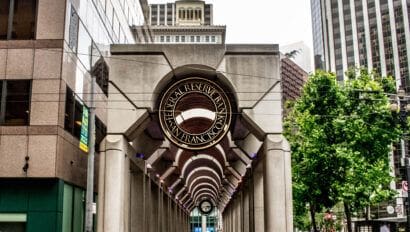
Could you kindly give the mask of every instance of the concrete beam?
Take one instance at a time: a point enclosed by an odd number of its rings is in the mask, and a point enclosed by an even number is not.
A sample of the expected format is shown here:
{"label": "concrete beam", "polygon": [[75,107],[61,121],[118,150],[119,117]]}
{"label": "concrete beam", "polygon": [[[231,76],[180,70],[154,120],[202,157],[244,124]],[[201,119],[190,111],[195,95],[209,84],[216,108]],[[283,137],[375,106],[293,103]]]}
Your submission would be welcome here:
{"label": "concrete beam", "polygon": [[244,140],[236,141],[235,144],[251,159],[252,159],[257,156],[256,155],[262,146],[263,142],[260,140],[254,135],[250,133],[247,136]]}

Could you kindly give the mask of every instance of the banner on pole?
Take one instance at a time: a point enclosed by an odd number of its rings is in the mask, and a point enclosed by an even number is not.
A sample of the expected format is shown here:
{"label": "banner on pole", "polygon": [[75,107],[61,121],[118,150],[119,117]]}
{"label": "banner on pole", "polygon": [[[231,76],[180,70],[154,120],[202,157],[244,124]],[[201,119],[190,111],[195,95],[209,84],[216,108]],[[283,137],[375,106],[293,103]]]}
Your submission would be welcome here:
{"label": "banner on pole", "polygon": [[83,106],[82,122],[81,127],[80,142],[79,147],[82,151],[87,152],[88,152],[88,117],[89,113],[88,112],[88,108],[85,106]]}

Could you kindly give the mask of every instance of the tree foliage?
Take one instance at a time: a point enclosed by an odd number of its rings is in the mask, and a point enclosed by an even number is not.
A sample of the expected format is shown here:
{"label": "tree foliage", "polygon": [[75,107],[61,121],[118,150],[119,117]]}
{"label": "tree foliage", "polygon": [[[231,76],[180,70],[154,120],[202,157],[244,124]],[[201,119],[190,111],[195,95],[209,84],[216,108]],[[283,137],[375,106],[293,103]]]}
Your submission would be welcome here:
{"label": "tree foliage", "polygon": [[337,82],[333,74],[320,71],[311,76],[303,90],[302,97],[293,103],[292,107],[285,121],[285,134],[291,144],[292,152],[292,165],[295,218],[302,217],[309,209],[313,226],[316,231],[315,213],[333,207],[336,203],[341,202],[345,204],[346,211],[358,211],[370,205],[390,198],[394,194],[389,187],[392,178],[389,172],[389,152],[391,152],[391,144],[399,138],[401,131],[398,125],[398,113],[390,111],[389,99],[385,92],[394,91],[394,83],[392,78],[382,78],[365,70],[353,70],[347,73],[349,80],[341,84]]}

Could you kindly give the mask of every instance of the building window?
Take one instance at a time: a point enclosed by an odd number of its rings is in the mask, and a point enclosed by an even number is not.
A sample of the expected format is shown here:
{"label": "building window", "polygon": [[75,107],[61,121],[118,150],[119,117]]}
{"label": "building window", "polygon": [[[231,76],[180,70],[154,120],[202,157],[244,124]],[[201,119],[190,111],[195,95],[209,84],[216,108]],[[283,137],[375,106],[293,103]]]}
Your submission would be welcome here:
{"label": "building window", "polygon": [[107,129],[105,124],[96,116],[95,119],[95,151],[99,152],[99,149],[101,141],[103,140],[107,133]]}
{"label": "building window", "polygon": [[181,42],[185,43],[185,36],[181,36]]}
{"label": "building window", "polygon": [[28,125],[29,121],[30,106],[31,80],[4,80],[0,82],[0,125],[17,126],[24,125]]}
{"label": "building window", "polygon": [[179,42],[179,38],[181,37],[177,36],[175,38],[175,42],[179,43],[177,42]]}
{"label": "building window", "polygon": [[22,213],[0,213],[0,231],[5,231],[22,232],[26,231],[26,229],[27,215]]}
{"label": "building window", "polygon": [[109,71],[108,67],[103,58],[100,58],[95,64],[91,73],[95,76],[96,80],[96,82],[101,89],[103,93],[107,96],[108,96],[108,89],[109,75]]}
{"label": "building window", "polygon": [[211,42],[215,43],[216,41],[216,40],[215,36],[211,36]]}
{"label": "building window", "polygon": [[192,20],[193,18],[193,9],[192,8],[188,8],[188,20]]}
{"label": "building window", "polygon": [[66,91],[65,117],[65,122],[64,126],[65,130],[69,132],[71,134],[78,139],[80,139],[81,129],[82,119],[83,109],[83,105],[73,91],[67,86]]}
{"label": "building window", "polygon": [[10,39],[19,40],[29,40],[35,38],[35,23],[37,4],[37,0],[0,0],[0,39],[5,40],[12,40]]}
{"label": "building window", "polygon": [[184,20],[182,19],[186,19],[186,13],[184,8],[180,8],[179,11],[179,19]]}
{"label": "building window", "polygon": [[191,42],[195,42],[195,36],[191,36],[190,39],[191,37]]}
{"label": "building window", "polygon": [[196,42],[200,43],[198,42],[202,41],[200,40],[200,36],[196,36]]}
{"label": "building window", "polygon": [[211,41],[209,39],[209,36],[205,36],[205,41],[207,42]]}
{"label": "building window", "polygon": [[166,36],[166,42],[169,43],[170,41],[170,36]]}
{"label": "building window", "polygon": [[160,36],[160,42],[162,42],[163,44],[164,40],[164,36]]}
{"label": "building window", "polygon": [[4,1],[5,0],[0,1],[0,39],[3,40],[7,39],[8,28],[9,8],[10,8],[9,4],[9,0]]}
{"label": "building window", "polygon": [[[79,99],[71,89],[67,85],[66,92],[65,115],[64,129],[78,139],[80,139],[82,119],[83,110],[84,106]],[[101,142],[106,135],[107,131],[106,126],[96,115],[95,120],[95,148],[97,152],[99,150],[99,146]]]}
{"label": "building window", "polygon": [[79,22],[79,17],[73,6],[71,6],[71,13],[69,29],[69,47],[75,52],[77,52],[78,40]]}
{"label": "building window", "polygon": [[202,12],[200,8],[197,8],[196,11],[196,16],[197,20],[201,20],[202,18]]}

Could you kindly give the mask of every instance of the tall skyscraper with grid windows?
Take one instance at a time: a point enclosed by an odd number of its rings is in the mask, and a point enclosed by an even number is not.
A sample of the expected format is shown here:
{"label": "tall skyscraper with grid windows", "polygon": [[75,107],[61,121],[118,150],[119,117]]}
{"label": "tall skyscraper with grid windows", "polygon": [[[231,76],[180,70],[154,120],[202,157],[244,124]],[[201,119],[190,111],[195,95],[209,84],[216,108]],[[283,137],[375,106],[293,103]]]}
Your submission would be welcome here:
{"label": "tall skyscraper with grid windows", "polygon": [[379,73],[383,76],[391,75],[395,77],[397,81],[397,87],[403,87],[408,93],[410,90],[410,81],[409,77],[410,61],[410,37],[409,14],[410,2],[405,0],[311,0],[312,21],[315,59],[315,67],[335,72],[339,80],[343,80],[345,71],[352,67],[362,66]]}

